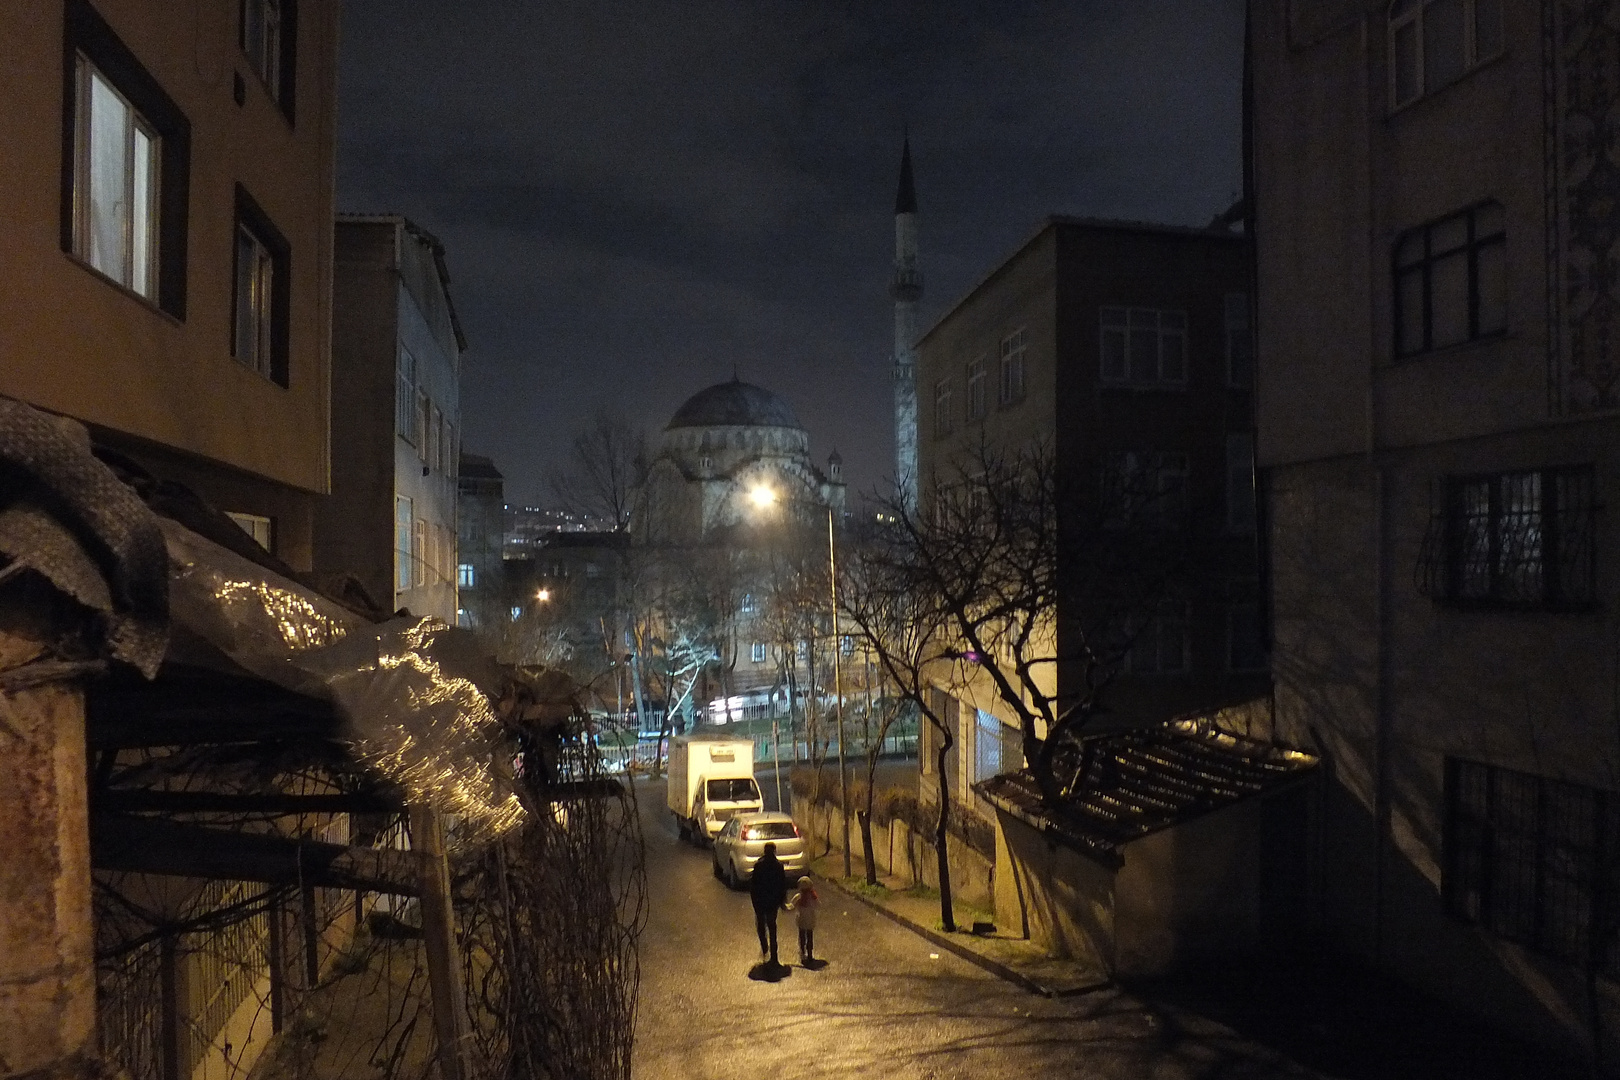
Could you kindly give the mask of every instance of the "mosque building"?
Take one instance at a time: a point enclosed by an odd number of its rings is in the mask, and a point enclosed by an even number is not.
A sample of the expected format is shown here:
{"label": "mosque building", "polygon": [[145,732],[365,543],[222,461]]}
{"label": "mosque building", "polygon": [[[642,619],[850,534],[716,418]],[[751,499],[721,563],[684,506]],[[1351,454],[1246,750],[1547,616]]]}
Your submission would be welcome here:
{"label": "mosque building", "polygon": [[651,544],[699,544],[758,517],[762,498],[803,518],[822,517],[830,507],[836,520],[842,520],[846,492],[840,455],[834,449],[822,470],[810,457],[810,438],[785,401],[771,391],[735,378],[697,392],[678,409],[662,433],[661,443],[645,477],[638,532],[640,541]]}

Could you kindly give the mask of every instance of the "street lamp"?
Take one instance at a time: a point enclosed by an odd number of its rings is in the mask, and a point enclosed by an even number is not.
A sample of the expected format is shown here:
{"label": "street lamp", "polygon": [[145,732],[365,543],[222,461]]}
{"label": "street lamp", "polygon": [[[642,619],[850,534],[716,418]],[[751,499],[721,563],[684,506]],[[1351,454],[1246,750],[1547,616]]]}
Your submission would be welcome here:
{"label": "street lamp", "polygon": [[[841,664],[842,644],[839,628],[836,567],[836,555],[833,508],[829,503],[826,507],[830,581],[832,644],[835,680],[835,714],[838,738],[838,761],[840,776],[840,801],[842,821],[844,878],[852,877],[850,821],[844,739],[844,720],[842,706]],[[767,484],[760,483],[750,490],[749,497],[756,507],[763,509],[777,503],[777,493]]]}
{"label": "street lamp", "polygon": [[546,588],[540,588],[536,594],[536,599],[541,602],[549,602],[551,595],[550,590]]}

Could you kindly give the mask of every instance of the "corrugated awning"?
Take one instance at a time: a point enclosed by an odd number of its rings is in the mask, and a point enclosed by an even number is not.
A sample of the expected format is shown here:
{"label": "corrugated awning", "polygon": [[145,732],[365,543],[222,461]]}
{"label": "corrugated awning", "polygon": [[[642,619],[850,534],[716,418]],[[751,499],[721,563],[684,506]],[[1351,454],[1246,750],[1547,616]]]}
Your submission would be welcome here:
{"label": "corrugated awning", "polygon": [[1054,810],[1044,805],[1036,782],[1027,769],[994,777],[973,787],[995,807],[1087,855],[1116,867],[1122,862],[1119,849],[1134,840],[1287,785],[1314,769],[1319,759],[1303,751],[1244,738],[1219,730],[1210,717],[1195,717],[1148,728],[1097,736],[1089,742],[1096,756],[1086,785]]}

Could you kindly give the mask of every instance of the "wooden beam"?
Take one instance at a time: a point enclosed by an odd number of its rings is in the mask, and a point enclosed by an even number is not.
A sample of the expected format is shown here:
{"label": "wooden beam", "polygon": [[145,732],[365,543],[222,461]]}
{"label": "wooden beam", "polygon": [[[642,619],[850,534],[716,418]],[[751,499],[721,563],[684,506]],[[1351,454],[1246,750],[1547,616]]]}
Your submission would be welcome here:
{"label": "wooden beam", "polygon": [[259,833],[237,832],[132,815],[97,813],[91,819],[92,862],[95,869],[202,878],[363,890],[411,896],[420,894],[420,876],[413,853],[294,839]]}
{"label": "wooden beam", "polygon": [[152,789],[114,789],[92,791],[92,805],[96,812],[234,813],[285,814],[388,813],[402,811],[404,802],[378,792],[335,793],[297,795],[277,792],[233,793],[202,791],[172,791]]}

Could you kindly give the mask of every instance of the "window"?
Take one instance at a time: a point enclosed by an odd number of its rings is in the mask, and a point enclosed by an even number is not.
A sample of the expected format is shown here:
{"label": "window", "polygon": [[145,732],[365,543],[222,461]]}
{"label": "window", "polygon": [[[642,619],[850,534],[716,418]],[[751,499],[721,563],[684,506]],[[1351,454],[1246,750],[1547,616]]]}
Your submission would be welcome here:
{"label": "window", "polygon": [[756,609],[756,602],[753,593],[744,593],[741,598],[740,605],[740,611],[744,614],[753,614]]}
{"label": "window", "polygon": [[396,497],[395,547],[396,569],[395,582],[397,590],[410,589],[412,580],[413,500],[408,497]]}
{"label": "window", "polygon": [[987,358],[979,358],[968,365],[966,378],[967,396],[967,416],[969,420],[982,419],[987,413]]}
{"label": "window", "polygon": [[1226,440],[1227,508],[1226,528],[1231,533],[1250,534],[1256,531],[1257,520],[1254,466],[1254,433],[1229,433]]}
{"label": "window", "polygon": [[1006,724],[993,714],[978,708],[976,712],[976,722],[974,746],[974,783],[1020,768],[1022,763],[1022,741],[1019,729]]}
{"label": "window", "polygon": [[1490,201],[1428,225],[1409,230],[1397,240],[1394,258],[1394,320],[1396,356],[1406,357],[1498,334],[1506,330],[1506,292],[1505,237],[1502,206]]}
{"label": "window", "polygon": [[1024,327],[1003,338],[1000,344],[999,387],[999,405],[1006,406],[1021,400],[1024,394],[1025,376],[1024,367],[1026,348]]}
{"label": "window", "polygon": [[417,518],[414,523],[412,538],[410,584],[418,587],[426,584],[426,569],[425,560],[428,537],[427,521]]}
{"label": "window", "polygon": [[288,385],[287,350],[289,282],[287,244],[256,204],[238,186],[235,255],[233,357],[246,366],[282,386]]}
{"label": "window", "polygon": [[76,101],[78,125],[76,178],[84,178],[77,200],[73,252],[97,270],[143,297],[153,299],[157,288],[159,239],[157,231],[161,141],[155,130],[93,64],[82,55],[77,58],[78,82]]}
{"label": "window", "polygon": [[293,102],[296,13],[294,0],[242,0],[240,46],[269,94],[291,121],[293,115]]}
{"label": "window", "polygon": [[523,613],[523,608],[517,604],[509,608],[510,621],[519,621]]}
{"label": "window", "polygon": [[934,429],[936,437],[948,434],[953,430],[953,407],[954,389],[950,379],[942,379],[935,383],[934,416]]}
{"label": "window", "polygon": [[60,238],[62,249],[105,277],[179,319],[185,319],[186,237],[189,171],[189,123],[170,98],[85,0],[67,0],[65,5],[66,57],[64,68],[64,112]]}
{"label": "window", "polygon": [[767,657],[767,647],[765,643],[754,642],[751,647],[750,657],[752,662],[757,664],[765,662]]}
{"label": "window", "polygon": [[[1593,471],[1590,466],[1526,471],[1452,479],[1447,482],[1442,516],[1439,521],[1441,566],[1428,568],[1429,594],[1448,601],[1489,606],[1546,607],[1578,607],[1592,603],[1595,593],[1595,496]],[[1434,552],[1434,528],[1425,546]]]}
{"label": "window", "polygon": [[1184,525],[1187,514],[1187,458],[1186,454],[1146,451],[1111,452],[1104,459],[1102,485],[1104,525],[1110,528],[1127,528],[1174,529]]}
{"label": "window", "polygon": [[843,656],[847,657],[853,654],[855,646],[853,635],[840,635],[840,649]]}
{"label": "window", "polygon": [[429,405],[430,411],[427,424],[427,438],[424,459],[432,468],[439,465],[442,452],[443,424],[443,418],[441,410],[435,405]]}
{"label": "window", "polygon": [[1392,0],[1389,11],[1390,94],[1392,108],[1398,108],[1449,85],[1470,70],[1503,52],[1503,36],[1500,0]]}
{"label": "window", "polygon": [[1449,914],[1500,936],[1576,964],[1596,960],[1599,971],[1613,979],[1620,975],[1620,945],[1609,932],[1592,941],[1594,928],[1613,927],[1620,898],[1617,841],[1620,837],[1620,793],[1539,777],[1528,773],[1457,759],[1448,759],[1446,771],[1446,823],[1442,891]]}
{"label": "window", "polygon": [[1254,346],[1248,297],[1245,293],[1229,293],[1224,298],[1224,310],[1226,345],[1227,382],[1229,387],[1247,389],[1253,387],[1254,369]]}
{"label": "window", "polygon": [[1157,612],[1141,622],[1125,658],[1127,670],[1133,673],[1180,673],[1188,670],[1187,611],[1184,604],[1170,603],[1161,606]]}
{"label": "window", "polygon": [[226,512],[226,515],[256,542],[268,552],[273,551],[273,520],[266,516],[235,512]]}
{"label": "window", "polygon": [[1183,387],[1187,381],[1185,312],[1144,308],[1106,307],[1101,309],[1100,376],[1103,383],[1139,387]]}
{"label": "window", "polygon": [[458,564],[457,582],[459,588],[474,588],[476,579],[475,568],[472,564]]}
{"label": "window", "polygon": [[396,359],[396,406],[395,421],[397,434],[407,442],[415,445],[417,436],[415,423],[416,407],[417,361],[407,348],[400,344]]}
{"label": "window", "polygon": [[1252,672],[1268,670],[1269,663],[1259,600],[1259,581],[1250,579],[1233,582],[1229,587],[1229,601],[1227,623],[1227,668],[1234,672]]}

